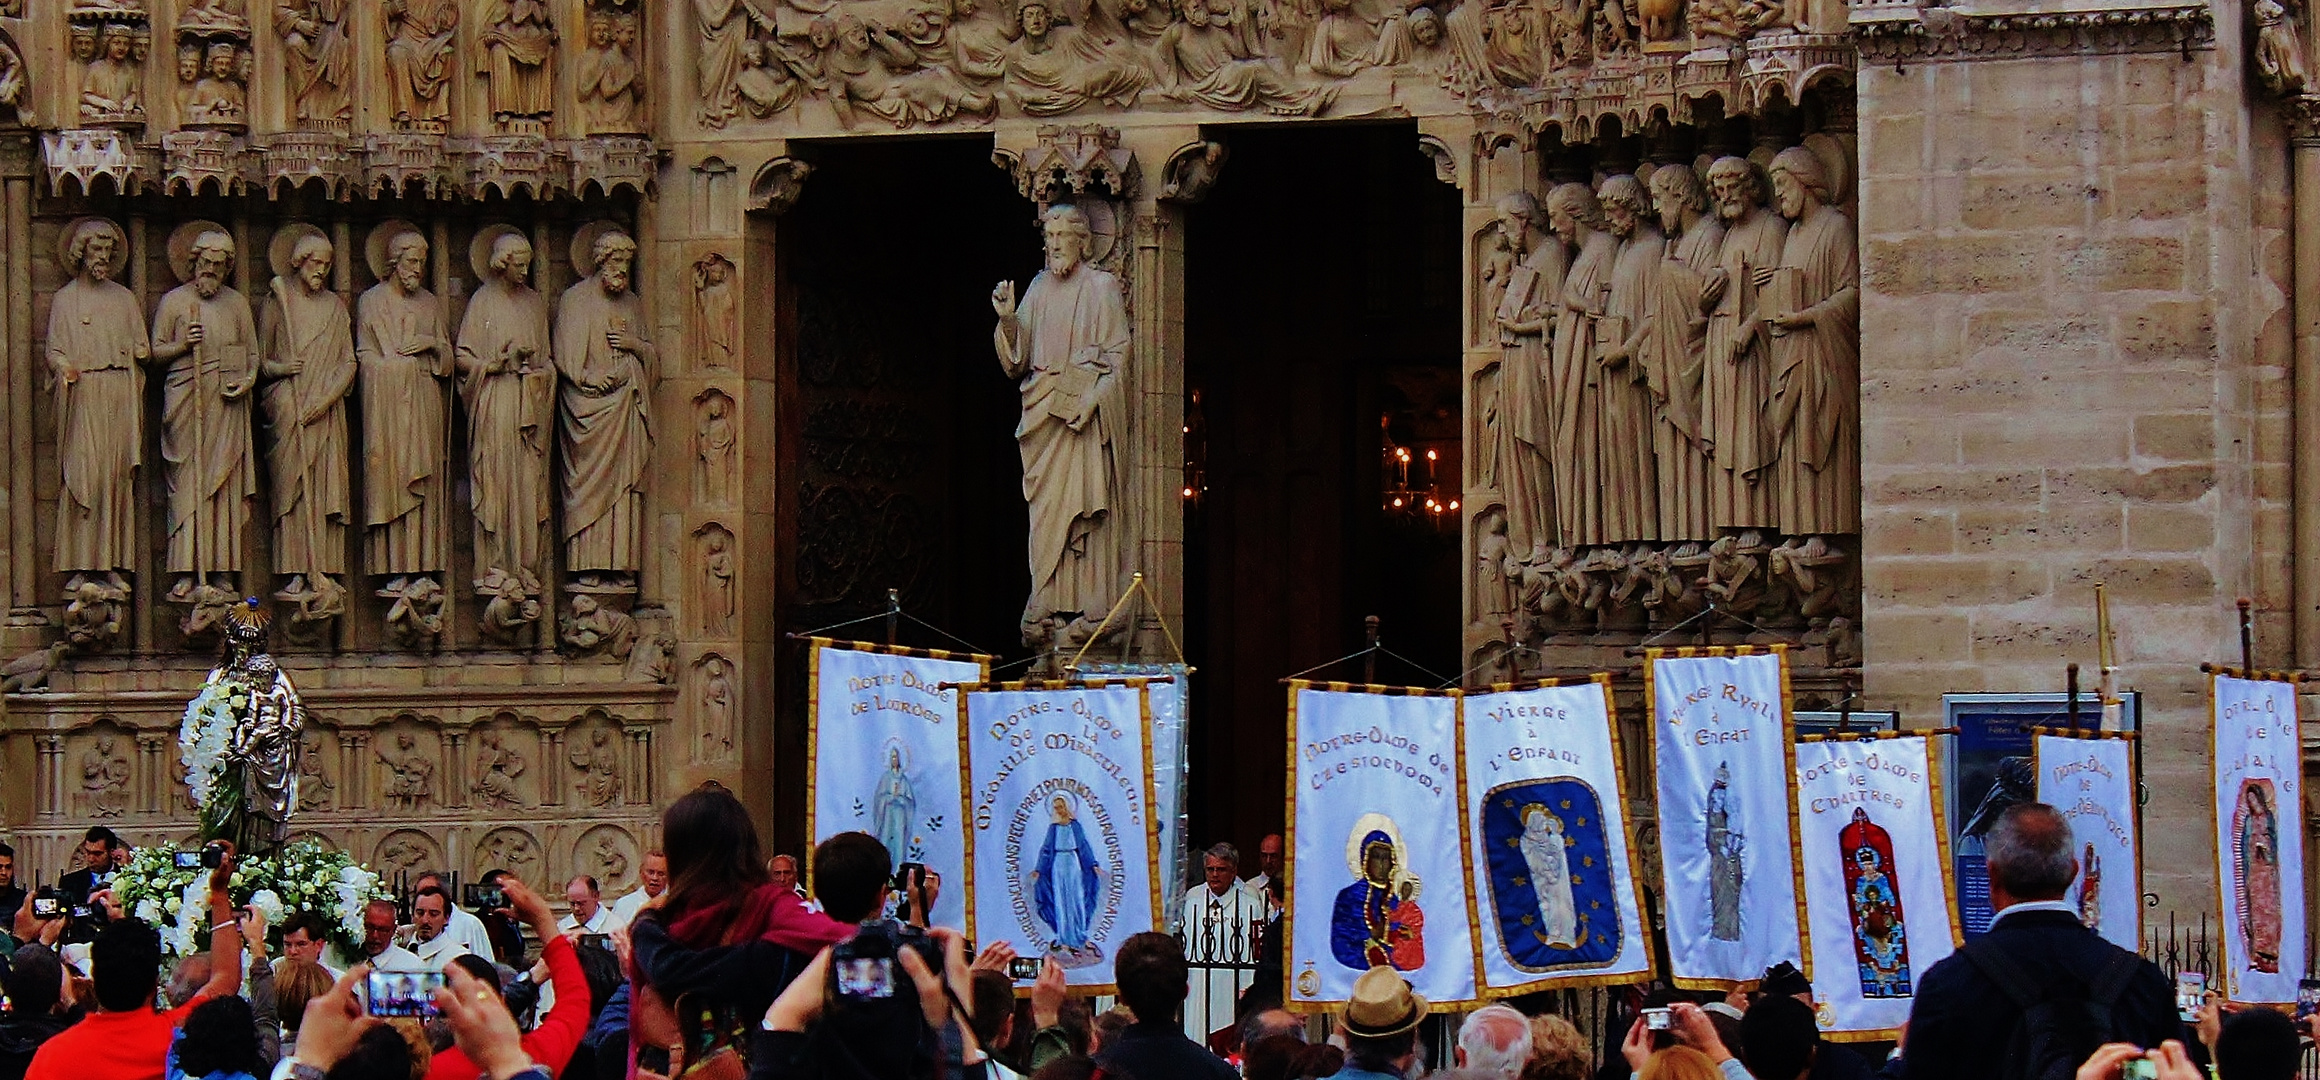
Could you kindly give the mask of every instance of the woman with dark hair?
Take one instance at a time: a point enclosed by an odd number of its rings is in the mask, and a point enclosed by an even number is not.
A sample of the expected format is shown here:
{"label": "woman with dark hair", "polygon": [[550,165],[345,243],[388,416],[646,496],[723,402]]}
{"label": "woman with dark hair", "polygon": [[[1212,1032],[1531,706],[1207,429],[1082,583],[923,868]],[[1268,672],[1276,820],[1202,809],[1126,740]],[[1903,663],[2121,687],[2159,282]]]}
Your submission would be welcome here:
{"label": "woman with dark hair", "polygon": [[255,1080],[256,1076],[270,1071],[264,1061],[257,1030],[257,1019],[249,1002],[235,994],[204,999],[190,1011],[170,1054],[166,1080]]}
{"label": "woman with dark hair", "polygon": [[852,935],[853,926],[807,908],[795,892],[772,884],[754,825],[746,809],[730,791],[712,781],[679,799],[663,814],[662,840],[670,882],[665,892],[642,908],[631,925],[631,1028],[638,1075],[667,1075],[666,1046],[699,1044],[679,1028],[677,1002],[686,998],[685,1016],[714,1015],[718,1033],[742,1031],[763,1013],[817,951]]}

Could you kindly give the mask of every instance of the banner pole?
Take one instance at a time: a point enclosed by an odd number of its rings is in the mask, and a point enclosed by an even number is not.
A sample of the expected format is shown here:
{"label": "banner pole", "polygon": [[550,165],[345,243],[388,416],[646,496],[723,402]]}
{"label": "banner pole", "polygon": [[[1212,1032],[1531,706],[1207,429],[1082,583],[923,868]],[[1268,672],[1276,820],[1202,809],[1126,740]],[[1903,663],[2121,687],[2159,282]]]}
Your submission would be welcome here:
{"label": "banner pole", "polygon": [[1367,647],[1363,655],[1364,685],[1375,685],[1377,681],[1375,676],[1376,658],[1380,643],[1380,617],[1376,615],[1368,615],[1364,620]]}
{"label": "banner pole", "polygon": [[2078,734],[2080,723],[2080,703],[2081,695],[2079,675],[2080,667],[2075,661],[2066,665],[2068,730],[2074,737]]}
{"label": "banner pole", "polygon": [[893,647],[898,643],[898,626],[901,609],[898,588],[890,587],[887,591],[887,607],[885,617],[886,646]]}
{"label": "banner pole", "polygon": [[2252,658],[2252,601],[2245,596],[2236,600],[2238,619],[2242,671],[2251,674],[2255,671]]}

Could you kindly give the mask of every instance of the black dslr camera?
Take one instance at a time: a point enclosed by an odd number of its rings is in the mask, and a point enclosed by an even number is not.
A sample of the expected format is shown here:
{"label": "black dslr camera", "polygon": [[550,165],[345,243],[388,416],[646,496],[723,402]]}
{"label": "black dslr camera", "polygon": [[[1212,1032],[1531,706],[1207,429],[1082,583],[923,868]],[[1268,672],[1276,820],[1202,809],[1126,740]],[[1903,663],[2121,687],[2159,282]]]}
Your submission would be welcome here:
{"label": "black dslr camera", "polygon": [[940,945],[923,930],[894,920],[876,919],[862,923],[853,937],[834,946],[824,1013],[815,1033],[816,1057],[826,1074],[833,1077],[886,1077],[927,1075],[934,1061],[935,1039],[923,1013],[918,988],[900,962],[904,950],[914,950],[938,979],[945,969]]}
{"label": "black dslr camera", "polygon": [[861,923],[855,935],[834,947],[832,955],[830,995],[834,1002],[865,1002],[906,997],[916,1009],[916,988],[898,962],[903,948],[917,950],[931,972],[942,973],[943,959],[939,945],[921,928],[891,919],[879,919]]}

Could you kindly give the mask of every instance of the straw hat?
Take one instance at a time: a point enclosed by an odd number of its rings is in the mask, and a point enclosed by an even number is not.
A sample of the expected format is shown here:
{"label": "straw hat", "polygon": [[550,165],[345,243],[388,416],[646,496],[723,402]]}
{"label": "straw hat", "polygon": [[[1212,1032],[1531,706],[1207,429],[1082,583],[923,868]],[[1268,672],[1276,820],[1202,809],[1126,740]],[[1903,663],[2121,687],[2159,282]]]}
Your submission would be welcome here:
{"label": "straw hat", "polygon": [[1403,1033],[1416,1028],[1428,1013],[1428,1004],[1425,998],[1414,993],[1409,983],[1392,967],[1381,965],[1370,968],[1356,979],[1340,1025],[1349,1036],[1365,1038],[1385,1038]]}

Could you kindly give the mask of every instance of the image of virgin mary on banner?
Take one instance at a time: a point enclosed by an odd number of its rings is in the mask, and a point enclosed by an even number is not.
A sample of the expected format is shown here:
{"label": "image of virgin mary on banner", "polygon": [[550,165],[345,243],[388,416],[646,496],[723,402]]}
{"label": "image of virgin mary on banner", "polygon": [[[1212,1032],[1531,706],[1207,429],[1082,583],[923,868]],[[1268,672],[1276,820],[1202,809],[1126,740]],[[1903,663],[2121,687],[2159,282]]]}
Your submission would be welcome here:
{"label": "image of virgin mary on banner", "polygon": [[1349,1001],[1355,980],[1374,965],[1395,967],[1428,1000],[1442,1005],[1477,1001],[1476,951],[1464,830],[1461,826],[1456,694],[1414,690],[1383,692],[1292,681],[1289,691],[1293,745],[1287,780],[1289,819],[1286,878],[1289,883],[1284,929],[1289,1009],[1312,1012]]}
{"label": "image of virgin mary on banner", "polygon": [[1889,1039],[1908,1018],[1918,977],[1957,948],[1962,930],[1953,909],[1939,761],[1926,736],[1901,733],[1868,738],[1805,737],[1795,746],[1798,808],[1797,834],[1807,963],[1820,1029],[1833,1041]]}
{"label": "image of virgin mary on banner", "polygon": [[2224,948],[2222,990],[2231,1001],[2248,1004],[2283,1004],[2296,1001],[2297,982],[2305,973],[2304,847],[2299,822],[2302,741],[2295,682],[2285,678],[2250,678],[2219,670],[2210,682],[2214,715],[2215,804]]}
{"label": "image of virgin mary on banner", "polygon": [[[942,685],[975,683],[987,672],[988,657],[814,638],[809,645],[809,694],[807,834],[813,843],[840,832],[859,831],[875,836],[886,846],[891,864],[921,862],[949,881],[965,882],[966,859],[958,809],[961,794],[957,690]],[[965,890],[949,887],[939,892],[932,914],[937,925],[962,925],[965,920]]]}
{"label": "image of virgin mary on banner", "polygon": [[2034,739],[2034,762],[2037,775],[2036,800],[2056,807],[2070,821],[2081,871],[2064,898],[2078,912],[2081,922],[2121,948],[2141,948],[2141,895],[2135,742],[2133,733],[2041,729]]}
{"label": "image of virgin mary on banner", "polygon": [[1463,703],[1462,732],[1473,861],[1478,872],[1482,992],[1494,997],[1556,987],[1631,981],[1650,977],[1653,967],[1621,806],[1622,760],[1608,691],[1609,675],[1574,684],[1469,694]]}
{"label": "image of virgin mary on banner", "polygon": [[1646,697],[1652,706],[1669,977],[1681,989],[1724,989],[1758,978],[1775,962],[1800,962],[1795,865],[1791,842],[1795,813],[1785,650],[1777,645],[1767,652],[1750,649],[1649,650],[1646,661]]}

